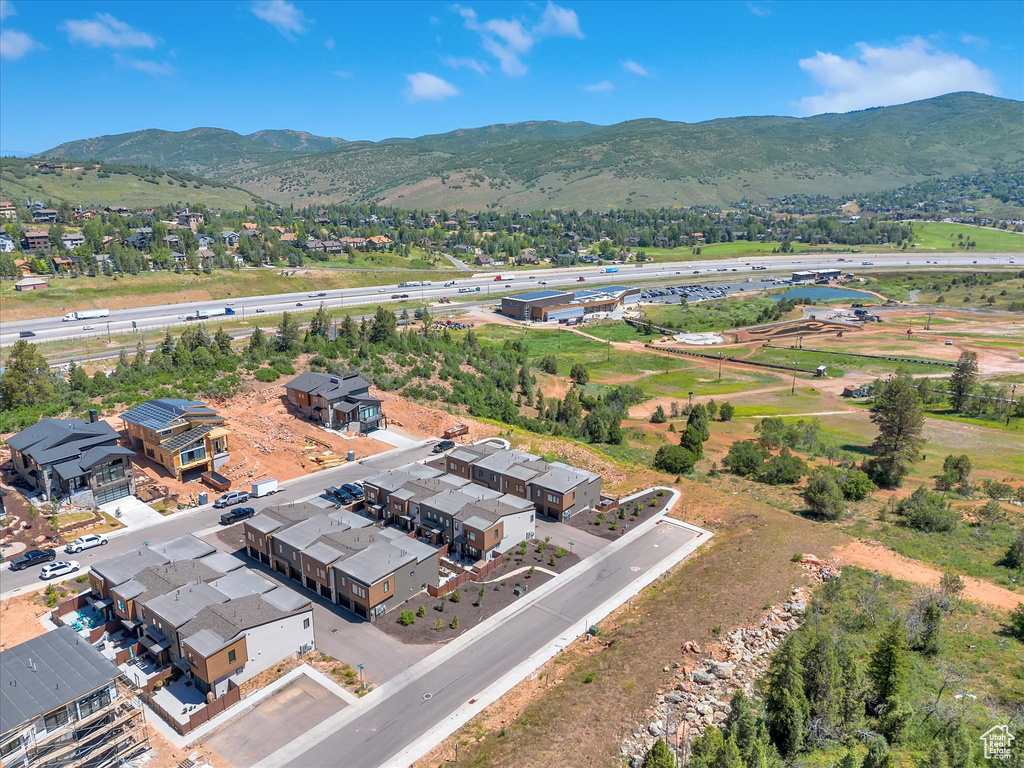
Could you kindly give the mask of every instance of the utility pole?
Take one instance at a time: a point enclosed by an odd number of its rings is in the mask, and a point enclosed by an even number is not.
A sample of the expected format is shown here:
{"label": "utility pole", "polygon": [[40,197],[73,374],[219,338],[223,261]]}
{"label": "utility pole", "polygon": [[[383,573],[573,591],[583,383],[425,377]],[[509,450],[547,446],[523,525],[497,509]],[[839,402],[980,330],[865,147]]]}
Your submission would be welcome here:
{"label": "utility pole", "polygon": [[723,353],[719,350],[719,363],[718,380],[720,381],[722,377],[722,369]]}
{"label": "utility pole", "polygon": [[795,384],[797,368],[797,362],[793,360],[793,374],[791,390],[791,395],[795,395]]}
{"label": "utility pole", "polygon": [[1014,397],[1017,384],[1011,384],[1011,393],[1009,406],[1007,414],[1006,426],[1009,426],[1010,420],[1014,405]]}

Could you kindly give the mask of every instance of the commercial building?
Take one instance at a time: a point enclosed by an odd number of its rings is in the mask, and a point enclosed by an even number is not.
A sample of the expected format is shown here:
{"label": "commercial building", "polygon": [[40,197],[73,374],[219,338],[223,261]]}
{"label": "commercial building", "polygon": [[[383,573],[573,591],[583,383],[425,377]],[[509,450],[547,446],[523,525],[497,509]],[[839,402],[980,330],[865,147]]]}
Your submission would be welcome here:
{"label": "commercial building", "polygon": [[120,620],[132,643],[137,641],[158,666],[174,664],[187,675],[199,691],[218,697],[289,656],[314,648],[312,606],[310,600],[291,589],[275,584],[243,566],[239,560],[188,534],[156,547],[143,547],[92,565],[89,576],[91,587],[90,604],[111,620]]}
{"label": "commercial building", "polygon": [[57,766],[64,768],[102,768],[118,766],[149,748],[144,716],[136,691],[119,669],[70,627],[61,627],[0,653],[0,763],[6,768],[25,768]]}
{"label": "commercial building", "polygon": [[379,528],[362,516],[341,510],[330,513],[308,502],[270,507],[243,523],[246,553],[319,595],[371,621],[439,581],[439,550],[395,528]]}
{"label": "commercial building", "polygon": [[306,371],[285,385],[288,400],[301,413],[312,420],[318,421],[327,427],[344,431],[368,432],[387,425],[381,409],[381,400],[369,395],[369,383],[358,374],[339,376]]}
{"label": "commercial building", "polygon": [[180,481],[187,475],[194,476],[204,471],[215,471],[229,461],[228,439],[230,432],[225,426],[225,419],[204,403],[180,399],[159,399],[148,401],[122,414],[126,436],[135,449],[160,464]]}
{"label": "commercial building", "polygon": [[603,286],[599,288],[582,290],[573,293],[551,290],[542,290],[503,298],[499,311],[507,316],[524,321],[528,320],[544,322],[553,321],[581,320],[591,315],[615,311],[625,305],[636,304],[639,300],[642,289],[628,286]]}
{"label": "commercial building", "polygon": [[827,282],[841,279],[841,270],[837,269],[822,269],[811,271],[798,271],[792,273],[791,280],[792,284],[803,284]]}
{"label": "commercial building", "polygon": [[107,423],[99,420],[92,409],[89,421],[73,419],[43,419],[9,438],[7,442],[12,451],[12,462],[15,472],[29,485],[43,494],[44,498],[72,496],[77,504],[85,506],[110,502],[136,493],[130,458],[134,452],[118,444],[120,435]]}

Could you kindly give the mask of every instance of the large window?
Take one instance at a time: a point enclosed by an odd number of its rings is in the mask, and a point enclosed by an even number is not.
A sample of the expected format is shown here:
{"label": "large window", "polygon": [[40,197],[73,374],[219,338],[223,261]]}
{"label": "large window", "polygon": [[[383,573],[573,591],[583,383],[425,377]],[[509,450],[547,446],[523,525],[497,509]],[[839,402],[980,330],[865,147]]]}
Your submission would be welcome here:
{"label": "large window", "polygon": [[366,590],[357,584],[353,583],[351,586],[352,593],[361,598],[366,598]]}
{"label": "large window", "polygon": [[97,484],[106,484],[125,477],[125,469],[121,459],[99,465],[93,469],[93,473],[96,480]]}
{"label": "large window", "polygon": [[181,464],[184,465],[192,463],[206,458],[207,455],[205,446],[201,446],[188,451],[181,452]]}
{"label": "large window", "polygon": [[546,496],[548,503],[557,504],[561,503],[561,497],[554,494],[548,493]]}
{"label": "large window", "polygon": [[68,711],[66,707],[49,713],[44,716],[44,721],[45,727],[48,732],[58,729],[67,723],[69,719]]}
{"label": "large window", "polygon": [[103,688],[78,701],[79,718],[84,718],[102,709],[111,703],[110,688]]}
{"label": "large window", "polygon": [[236,651],[233,649],[228,651],[228,663],[233,664],[236,662]]}

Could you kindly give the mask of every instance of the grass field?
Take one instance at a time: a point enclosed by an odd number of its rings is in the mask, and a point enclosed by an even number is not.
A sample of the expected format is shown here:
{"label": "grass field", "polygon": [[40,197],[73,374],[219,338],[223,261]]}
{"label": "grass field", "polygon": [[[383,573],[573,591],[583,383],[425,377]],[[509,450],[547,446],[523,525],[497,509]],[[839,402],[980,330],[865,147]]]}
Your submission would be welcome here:
{"label": "grass field", "polygon": [[767,362],[788,365],[794,362],[801,368],[815,368],[819,365],[826,365],[830,377],[839,377],[849,371],[860,371],[867,375],[878,375],[901,370],[916,374],[921,373],[948,373],[953,369],[942,366],[936,366],[919,363],[901,363],[885,360],[877,360],[840,354],[823,354],[806,350],[792,349],[760,348],[749,359],[760,362]]}
{"label": "grass field", "polygon": [[[759,296],[751,298],[732,298],[691,304],[684,307],[678,304],[665,305],[657,304],[643,306],[644,319],[656,324],[675,328],[682,332],[700,332],[728,330],[756,324],[762,311],[774,306],[775,302],[766,296]],[[781,319],[787,319],[801,316],[803,310],[795,309]]]}
{"label": "grass field", "polygon": [[163,174],[155,185],[132,173],[110,173],[107,178],[100,178],[97,170],[89,169],[79,172],[41,173],[18,179],[8,171],[0,172],[0,183],[4,199],[16,200],[35,199],[66,202],[96,208],[119,205],[141,208],[169,204],[180,208],[188,204],[203,204],[213,209],[226,210],[241,210],[256,203],[258,198],[236,187],[214,185],[197,180],[180,181]]}
{"label": "grass field", "polygon": [[930,250],[948,252],[955,252],[963,250],[957,246],[964,241],[972,241],[977,244],[969,250],[984,252],[1024,252],[1024,233],[1016,233],[1008,231],[953,223],[929,222],[913,224],[915,250]]}

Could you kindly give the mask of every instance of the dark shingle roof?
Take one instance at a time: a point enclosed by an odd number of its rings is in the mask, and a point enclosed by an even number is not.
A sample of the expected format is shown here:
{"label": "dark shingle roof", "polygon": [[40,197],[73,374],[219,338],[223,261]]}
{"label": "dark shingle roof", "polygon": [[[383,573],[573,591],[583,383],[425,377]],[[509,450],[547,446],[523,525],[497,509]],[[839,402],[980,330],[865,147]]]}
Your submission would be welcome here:
{"label": "dark shingle roof", "polygon": [[322,397],[329,401],[366,394],[370,384],[358,374],[350,374],[342,377],[312,372],[305,372],[286,384],[286,388],[295,390]]}
{"label": "dark shingle roof", "polygon": [[110,683],[118,677],[119,670],[71,627],[61,627],[0,653],[0,734],[4,734],[30,720],[75,700]]}
{"label": "dark shingle roof", "polygon": [[43,419],[8,439],[7,443],[14,449],[30,457],[41,465],[48,465],[79,457],[91,448],[108,443],[115,444],[119,437],[118,433],[107,423],[102,421],[92,422],[80,420]]}

